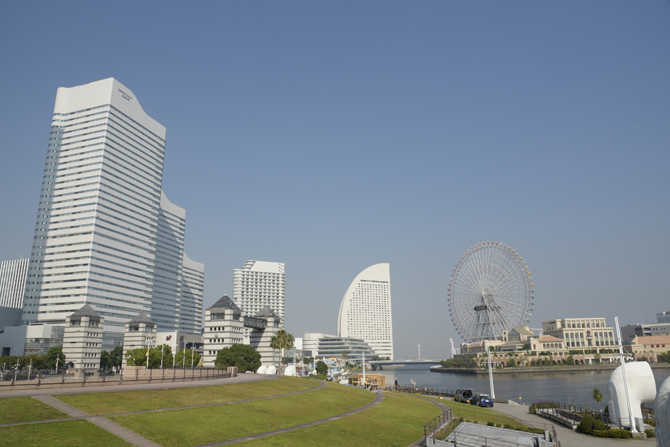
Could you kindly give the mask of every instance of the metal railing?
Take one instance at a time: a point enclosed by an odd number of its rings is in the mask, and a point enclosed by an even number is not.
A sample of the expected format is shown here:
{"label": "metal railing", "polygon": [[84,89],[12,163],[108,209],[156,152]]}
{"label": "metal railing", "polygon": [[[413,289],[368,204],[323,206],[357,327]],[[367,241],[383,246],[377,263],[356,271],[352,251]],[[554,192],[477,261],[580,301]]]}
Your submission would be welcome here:
{"label": "metal railing", "polygon": [[424,435],[425,443],[427,446],[431,438],[434,445],[436,442],[436,434],[439,429],[453,420],[453,412],[450,410],[445,410],[444,412],[435,418],[424,425]]}
{"label": "metal railing", "polygon": [[67,370],[61,370],[56,374],[53,370],[35,371],[27,371],[11,370],[3,371],[0,375],[0,389],[11,389],[16,386],[34,386],[39,387],[45,385],[66,385],[107,384],[116,383],[164,381],[205,380],[231,377],[235,374],[230,369],[210,368],[199,367],[195,368],[177,368],[149,369],[137,369],[125,371],[122,369],[120,373],[105,372],[97,371],[93,373],[85,373],[75,374]]}

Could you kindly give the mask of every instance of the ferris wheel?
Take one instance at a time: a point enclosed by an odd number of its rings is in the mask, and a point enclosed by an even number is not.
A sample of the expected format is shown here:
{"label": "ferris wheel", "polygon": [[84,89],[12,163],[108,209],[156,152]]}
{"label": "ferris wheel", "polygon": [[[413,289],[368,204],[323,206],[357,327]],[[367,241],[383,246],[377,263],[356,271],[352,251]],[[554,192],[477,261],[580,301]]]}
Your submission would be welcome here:
{"label": "ferris wheel", "polygon": [[487,241],[475,245],[463,253],[452,272],[447,293],[451,319],[462,338],[468,342],[492,339],[501,335],[503,331],[526,324],[534,303],[534,294],[532,278],[526,263],[516,250],[499,242]]}

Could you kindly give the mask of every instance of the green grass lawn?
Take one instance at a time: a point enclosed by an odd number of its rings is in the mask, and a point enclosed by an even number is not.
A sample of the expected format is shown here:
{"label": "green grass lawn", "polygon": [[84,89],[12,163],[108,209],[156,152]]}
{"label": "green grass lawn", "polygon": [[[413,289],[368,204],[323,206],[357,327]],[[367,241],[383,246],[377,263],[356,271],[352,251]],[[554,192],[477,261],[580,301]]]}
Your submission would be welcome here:
{"label": "green grass lawn", "polygon": [[448,406],[453,412],[455,418],[463,418],[470,421],[485,422],[491,422],[503,424],[507,423],[516,426],[525,426],[521,422],[495,411],[495,407],[491,408],[484,408],[466,403],[457,402],[450,399],[439,399],[431,396],[427,396]]}
{"label": "green grass lawn", "polygon": [[111,417],[113,421],[163,446],[190,446],[216,442],[271,431],[333,416],[364,406],[374,400],[374,393],[337,384],[331,384],[326,388],[309,393],[266,400],[213,407]]}
{"label": "green grass lawn", "polygon": [[279,379],[259,382],[225,385],[157,390],[112,392],[72,395],[53,395],[58,399],[92,415],[99,415],[172,408],[187,406],[233,401],[286,394],[318,387],[320,383],[316,381],[289,377],[283,377]]}
{"label": "green grass lawn", "polygon": [[18,397],[10,398],[0,399],[0,424],[5,424],[21,422],[56,419],[69,417],[68,415],[50,406],[30,397]]}
{"label": "green grass lawn", "polygon": [[264,438],[239,444],[246,447],[257,446],[292,447],[303,445],[312,445],[322,447],[339,447],[353,445],[359,445],[369,447],[395,446],[404,447],[420,439],[423,435],[423,425],[440,414],[440,409],[435,405],[409,394],[391,393],[386,393],[384,401],[371,409],[339,420],[280,435]]}
{"label": "green grass lawn", "polygon": [[56,422],[7,427],[0,428],[0,444],[8,446],[27,446],[34,447],[38,446],[53,447],[88,447],[93,446],[116,447],[126,447],[132,445],[99,427],[85,420]]}

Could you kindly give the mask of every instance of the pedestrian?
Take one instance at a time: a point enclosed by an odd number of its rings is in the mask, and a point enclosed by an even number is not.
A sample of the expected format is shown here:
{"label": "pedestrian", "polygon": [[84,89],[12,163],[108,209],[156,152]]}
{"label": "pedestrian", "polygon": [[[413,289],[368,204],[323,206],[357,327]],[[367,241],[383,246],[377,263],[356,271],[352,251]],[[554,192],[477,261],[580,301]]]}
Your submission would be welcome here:
{"label": "pedestrian", "polygon": [[395,391],[397,392],[399,387],[398,379],[396,378],[394,383],[395,387]]}

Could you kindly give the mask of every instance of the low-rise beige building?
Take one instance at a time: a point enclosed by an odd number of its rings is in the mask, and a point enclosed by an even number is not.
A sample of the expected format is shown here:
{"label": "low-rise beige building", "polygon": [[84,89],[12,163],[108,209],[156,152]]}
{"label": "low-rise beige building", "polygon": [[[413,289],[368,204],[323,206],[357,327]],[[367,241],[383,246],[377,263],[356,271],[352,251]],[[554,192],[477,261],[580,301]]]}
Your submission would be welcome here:
{"label": "low-rise beige building", "polygon": [[102,346],[102,338],[104,326],[104,318],[99,315],[95,311],[90,305],[87,304],[66,318],[63,339],[63,353],[66,359],[68,365],[76,370],[98,370],[100,367],[100,362]]}
{"label": "low-rise beige building", "polygon": [[543,335],[538,337],[532,337],[528,340],[530,345],[530,352],[534,353],[545,352],[549,352],[553,355],[567,355],[567,351],[564,340],[550,335]]}
{"label": "low-rise beige building", "polygon": [[614,349],[617,345],[614,335],[614,331],[612,327],[606,326],[606,318],[567,318],[547,321],[542,323],[543,327],[543,334],[553,336],[564,340],[566,349],[571,350],[582,350],[586,349],[591,350],[599,348]]}
{"label": "low-rise beige building", "polygon": [[245,326],[249,327],[251,322],[255,320],[265,320],[267,324],[253,327],[250,334],[250,345],[256,349],[261,355],[261,361],[263,365],[272,365],[276,360],[277,352],[270,347],[271,338],[280,330],[280,317],[268,306],[264,306],[253,318],[245,318]]}
{"label": "low-rise beige building", "polygon": [[636,336],[631,342],[630,348],[636,359],[640,357],[645,357],[653,362],[657,362],[657,354],[667,354],[670,350],[670,335],[663,335],[661,336],[650,336],[644,337]]}

